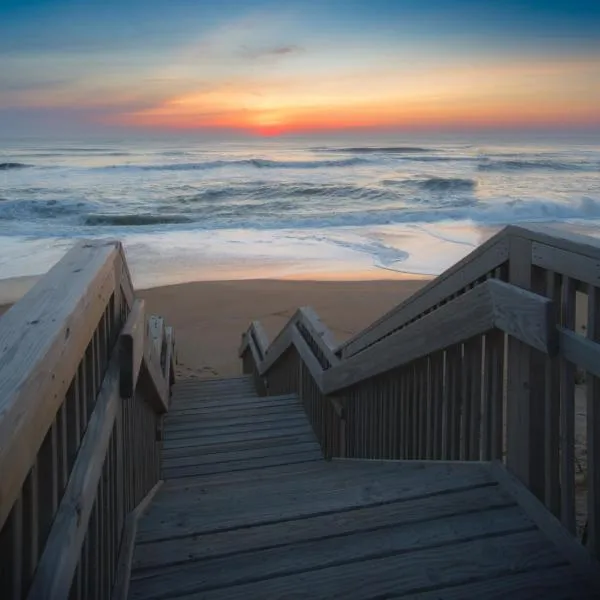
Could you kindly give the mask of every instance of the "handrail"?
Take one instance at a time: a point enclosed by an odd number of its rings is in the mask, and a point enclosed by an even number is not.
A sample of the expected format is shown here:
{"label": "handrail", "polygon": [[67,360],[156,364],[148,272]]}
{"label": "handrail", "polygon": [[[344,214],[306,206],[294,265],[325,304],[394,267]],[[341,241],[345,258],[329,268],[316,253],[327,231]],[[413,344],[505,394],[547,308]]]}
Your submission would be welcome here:
{"label": "handrail", "polygon": [[[555,514],[572,534],[576,527],[575,494],[576,432],[575,406],[576,380],[585,379],[587,402],[587,520],[584,536],[590,549],[600,557],[600,240],[541,225],[509,226],[377,321],[338,347],[332,342],[324,325],[308,310],[298,310],[270,345],[258,332],[259,324],[253,323],[244,335],[240,352],[246,373],[253,373],[258,391],[267,394],[297,392],[326,455],[368,458],[504,459],[508,468]],[[576,329],[576,321],[587,329]]]}
{"label": "handrail", "polygon": [[[400,367],[413,361],[496,328],[551,356],[556,354],[558,346],[558,333],[552,321],[553,302],[547,298],[497,280],[488,280],[463,295],[449,302],[437,311],[388,336],[378,346],[367,349],[361,355],[343,359],[336,359],[336,363],[328,367],[323,367],[298,326],[315,332],[314,310],[299,309],[269,347],[257,347],[253,333],[257,324],[252,323],[245,335],[240,349],[240,357],[248,349],[257,348],[264,357],[255,364],[260,377],[266,374],[290,347],[294,346],[311,372],[322,394],[332,395],[384,372]],[[318,335],[311,339],[322,353],[330,352],[330,346]],[[259,357],[259,352],[254,352],[255,360]]]}
{"label": "handrail", "polygon": [[[528,224],[519,226],[508,226],[493,236],[467,256],[434,279],[397,306],[345,342],[337,349],[337,353],[347,356],[357,353],[380,340],[390,333],[437,308],[443,303],[467,290],[469,286],[479,283],[495,270],[504,267],[509,259],[511,243],[518,237],[532,242],[533,266],[548,267],[556,266],[557,259],[564,263],[573,260],[564,254],[571,252],[576,252],[581,263],[578,271],[588,274],[581,277],[591,283],[589,275],[598,271],[590,268],[585,258],[595,261],[600,260],[600,240],[549,226]],[[497,273],[501,279],[507,278],[507,273]],[[594,282],[598,283],[598,277],[596,273]]]}
{"label": "handrail", "polygon": [[168,409],[170,389],[174,379],[174,336],[171,328],[151,329],[145,315],[143,301],[136,301],[130,275],[121,244],[115,241],[86,241],[79,243],[0,319],[0,524],[0,586],[10,597],[49,598],[85,598],[95,593],[108,597],[115,581],[120,553],[128,554],[122,543],[127,517],[158,483],[162,414]]}

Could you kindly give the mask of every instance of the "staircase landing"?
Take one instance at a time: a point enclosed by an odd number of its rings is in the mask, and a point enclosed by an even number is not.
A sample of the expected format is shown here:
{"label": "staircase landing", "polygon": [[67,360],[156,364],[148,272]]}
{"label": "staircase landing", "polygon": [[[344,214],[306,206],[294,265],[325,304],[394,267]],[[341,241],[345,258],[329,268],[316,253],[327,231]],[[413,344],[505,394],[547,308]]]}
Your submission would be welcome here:
{"label": "staircase landing", "polygon": [[577,545],[537,501],[497,464],[465,462],[322,460],[316,439],[295,396],[258,398],[248,377],[208,382],[184,381],[175,386],[172,407],[165,421],[162,487],[139,524],[130,589],[131,598],[205,598],[209,599],[290,598],[506,598],[596,598],[588,572],[592,570]]}

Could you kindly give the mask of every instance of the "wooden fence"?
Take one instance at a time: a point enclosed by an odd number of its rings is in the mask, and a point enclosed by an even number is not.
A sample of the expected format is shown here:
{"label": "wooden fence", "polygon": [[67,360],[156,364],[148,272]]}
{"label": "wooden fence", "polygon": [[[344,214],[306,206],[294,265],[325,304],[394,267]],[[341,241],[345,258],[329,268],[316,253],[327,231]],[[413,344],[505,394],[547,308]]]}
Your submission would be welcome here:
{"label": "wooden fence", "polygon": [[121,245],[116,242],[82,242],[69,252],[28,294],[0,318],[0,586],[2,598],[106,599],[126,593],[137,513],[159,484],[159,458],[162,414],[167,410],[173,375],[173,333],[159,318],[146,319],[143,301],[136,300]]}
{"label": "wooden fence", "polygon": [[[510,225],[359,334],[339,346],[311,310],[300,309],[270,345],[257,322],[243,336],[240,351],[245,373],[253,373],[259,391],[266,394],[297,392],[327,457],[471,460],[501,460],[558,517],[570,532],[576,533],[576,497],[584,502],[579,512],[588,513],[582,539],[594,554],[600,555],[600,240],[545,227],[514,227]],[[576,397],[584,423],[577,441],[582,448],[581,458],[576,459]],[[576,331],[576,322],[582,323],[582,331]]]}

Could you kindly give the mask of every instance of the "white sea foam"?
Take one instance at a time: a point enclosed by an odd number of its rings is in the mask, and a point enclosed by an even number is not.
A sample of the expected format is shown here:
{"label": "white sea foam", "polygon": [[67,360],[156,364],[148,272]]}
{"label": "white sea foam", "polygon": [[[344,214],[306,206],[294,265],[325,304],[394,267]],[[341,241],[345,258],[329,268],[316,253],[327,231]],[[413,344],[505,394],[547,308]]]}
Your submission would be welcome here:
{"label": "white sea foam", "polygon": [[[553,147],[537,148],[478,147],[455,144],[375,144],[321,145],[278,142],[209,146],[198,144],[112,143],[105,145],[17,145],[3,148],[0,164],[0,278],[43,272],[74,239],[84,237],[118,237],[125,241],[137,278],[145,284],[165,282],[165,271],[178,280],[214,277],[216,265],[218,277],[281,276],[304,272],[325,273],[378,269],[435,275],[465,254],[493,230],[512,222],[549,221],[562,224],[583,223],[592,229],[600,222],[600,148]],[[173,276],[173,263],[181,265]]]}

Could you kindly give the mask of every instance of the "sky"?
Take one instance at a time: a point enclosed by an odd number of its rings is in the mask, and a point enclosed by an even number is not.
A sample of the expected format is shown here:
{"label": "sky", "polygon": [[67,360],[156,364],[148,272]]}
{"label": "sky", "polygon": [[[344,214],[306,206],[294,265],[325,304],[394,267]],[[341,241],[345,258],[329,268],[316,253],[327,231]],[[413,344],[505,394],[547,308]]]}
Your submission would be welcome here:
{"label": "sky", "polygon": [[24,136],[45,133],[103,133],[126,132],[167,133],[197,132],[209,135],[279,136],[328,134],[338,132],[410,132],[516,130],[600,131],[600,1],[446,0],[119,0],[0,0],[0,135]]}

